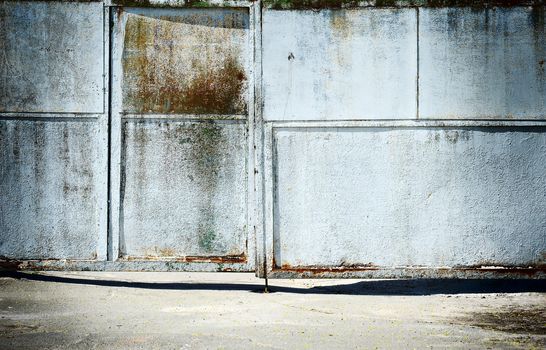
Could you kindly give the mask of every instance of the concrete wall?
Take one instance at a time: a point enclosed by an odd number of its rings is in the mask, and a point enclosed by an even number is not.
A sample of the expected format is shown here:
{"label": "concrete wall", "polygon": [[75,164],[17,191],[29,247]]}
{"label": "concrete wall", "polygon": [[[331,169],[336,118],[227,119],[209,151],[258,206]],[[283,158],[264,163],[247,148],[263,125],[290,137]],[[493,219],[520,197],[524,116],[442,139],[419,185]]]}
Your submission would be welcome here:
{"label": "concrete wall", "polygon": [[133,270],[257,270],[261,276],[367,276],[395,276],[390,271],[425,271],[413,275],[432,276],[440,267],[460,268],[456,274],[484,265],[544,269],[546,248],[546,149],[545,6],[534,1],[520,1],[505,8],[490,0],[469,8],[456,1],[331,2],[313,1],[134,1],[7,1],[0,3],[0,199],[0,257],[26,261],[24,267],[37,268]]}
{"label": "concrete wall", "polygon": [[276,267],[319,266],[357,266],[363,264],[388,267],[407,266],[533,265],[542,261],[546,240],[546,189],[546,128],[489,127],[345,128],[279,128],[274,131],[274,247]]}
{"label": "concrete wall", "polygon": [[113,145],[111,158],[120,164],[111,168],[114,181],[111,192],[114,199],[112,209],[120,218],[113,218],[118,225],[113,226],[112,255],[124,260],[143,260],[197,262],[217,262],[220,269],[225,263],[232,269],[253,270],[255,254],[254,240],[250,237],[248,199],[250,147],[248,118],[251,112],[252,52],[249,10],[244,8],[146,8],[120,8],[113,15],[113,56],[112,125]]}
{"label": "concrete wall", "polygon": [[543,7],[517,6],[513,7],[389,8],[309,9],[275,4],[263,12],[263,82],[265,221],[264,275],[283,277],[304,276],[409,276],[406,268],[422,267],[430,277],[437,268],[493,266],[544,266],[546,247],[546,149],[545,60],[546,36]]}
{"label": "concrete wall", "polygon": [[0,2],[0,127],[0,256],[15,259],[57,259],[100,260],[106,258],[107,202],[107,113],[105,115],[103,29],[103,3],[17,2]]}

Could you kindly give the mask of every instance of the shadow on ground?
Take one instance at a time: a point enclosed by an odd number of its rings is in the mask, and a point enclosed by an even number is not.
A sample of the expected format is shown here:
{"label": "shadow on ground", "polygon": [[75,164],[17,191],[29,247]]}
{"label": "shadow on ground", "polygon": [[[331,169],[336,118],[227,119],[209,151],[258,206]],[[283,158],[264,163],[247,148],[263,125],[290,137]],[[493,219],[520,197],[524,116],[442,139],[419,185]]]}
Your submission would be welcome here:
{"label": "shadow on ground", "polygon": [[[396,280],[369,280],[346,284],[323,286],[316,286],[308,288],[283,286],[269,285],[269,291],[276,292],[302,294],[334,294],[357,295],[419,295],[454,294],[508,293],[546,292],[546,280],[482,279],[414,279],[406,280],[398,279]],[[158,290],[198,290],[263,292],[263,288],[259,284],[231,283],[205,283],[141,282],[78,278],[55,276],[21,272],[0,272],[0,277],[7,277],[37,281],[111,287],[134,288]]]}

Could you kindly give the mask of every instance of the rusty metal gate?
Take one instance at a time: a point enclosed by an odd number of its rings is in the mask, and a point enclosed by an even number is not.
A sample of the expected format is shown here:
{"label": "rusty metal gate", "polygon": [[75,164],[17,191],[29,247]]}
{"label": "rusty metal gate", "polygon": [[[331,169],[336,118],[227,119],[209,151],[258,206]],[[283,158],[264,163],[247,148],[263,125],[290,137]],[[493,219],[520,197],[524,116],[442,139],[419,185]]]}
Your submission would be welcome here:
{"label": "rusty metal gate", "polygon": [[180,0],[18,1],[0,2],[0,140],[1,150],[0,257],[3,265],[24,269],[124,270],[145,271],[253,271],[264,277],[544,277],[546,246],[546,44],[545,7],[541,1],[512,1],[505,7],[494,1],[483,1],[471,8],[463,1],[373,1],[184,1]]}

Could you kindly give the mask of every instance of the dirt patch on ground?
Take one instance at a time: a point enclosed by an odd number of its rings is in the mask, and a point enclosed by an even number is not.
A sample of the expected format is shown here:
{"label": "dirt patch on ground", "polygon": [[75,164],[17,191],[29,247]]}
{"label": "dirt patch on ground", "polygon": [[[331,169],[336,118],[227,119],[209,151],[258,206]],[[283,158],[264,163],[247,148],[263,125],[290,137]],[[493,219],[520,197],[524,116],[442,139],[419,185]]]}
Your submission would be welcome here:
{"label": "dirt patch on ground", "polygon": [[531,309],[517,308],[501,309],[496,311],[480,312],[475,312],[460,319],[470,325],[486,329],[512,333],[546,335],[546,305]]}
{"label": "dirt patch on ground", "polygon": [[[509,344],[514,347],[546,348],[546,305],[538,305],[532,308],[514,307],[510,307],[487,311],[472,312],[462,317],[457,318],[457,323],[468,325],[491,331],[496,331],[509,334]],[[502,344],[507,345],[507,339],[502,339],[490,338],[486,343],[491,343],[495,346]]]}

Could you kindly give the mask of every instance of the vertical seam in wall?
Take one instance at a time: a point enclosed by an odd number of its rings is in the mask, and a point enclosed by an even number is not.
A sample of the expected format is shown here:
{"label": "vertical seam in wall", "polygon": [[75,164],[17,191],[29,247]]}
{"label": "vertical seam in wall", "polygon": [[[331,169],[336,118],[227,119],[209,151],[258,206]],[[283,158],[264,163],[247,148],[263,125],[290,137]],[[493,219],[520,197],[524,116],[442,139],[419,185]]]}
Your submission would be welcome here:
{"label": "vertical seam in wall", "polygon": [[252,61],[253,81],[254,79],[252,95],[253,94],[252,102],[253,104],[253,119],[251,125],[252,129],[252,148],[250,151],[252,155],[252,167],[251,171],[252,177],[252,205],[248,209],[248,213],[252,212],[252,225],[254,244],[254,270],[256,271],[259,265],[258,248],[258,242],[256,226],[258,225],[257,214],[258,214],[257,205],[257,176],[256,172],[257,166],[257,158],[256,154],[257,146],[256,144],[257,138],[256,134],[257,130],[257,116],[258,110],[256,103],[258,84],[259,80],[257,78],[258,73],[257,70],[257,56],[256,51],[257,39],[256,35],[257,31],[257,20],[259,15],[257,13],[256,4],[252,4],[249,11],[252,15],[252,43],[251,47],[252,51]]}
{"label": "vertical seam in wall", "polygon": [[261,192],[261,206],[260,210],[262,211],[261,216],[263,260],[263,275],[267,289],[268,281],[267,260],[266,223],[265,200],[264,196],[265,192],[265,159],[264,155],[265,151],[264,125],[263,112],[263,54],[264,56],[263,47],[263,4],[260,0],[258,3],[259,9],[259,14],[260,38],[259,43],[260,57],[259,55],[260,63],[260,73],[259,96],[258,103],[259,109],[258,109],[260,124],[260,141],[261,145],[260,150],[260,163],[262,167],[260,176],[262,177],[260,182],[261,186],[260,190]]}
{"label": "vertical seam in wall", "polygon": [[416,119],[419,119],[419,93],[420,95],[419,86],[419,76],[420,72],[419,70],[420,64],[419,49],[420,25],[420,21],[419,14],[420,16],[419,7],[417,7],[416,10],[416,65],[417,63],[416,72]]}
{"label": "vertical seam in wall", "polygon": [[109,59],[107,81],[109,91],[108,96],[107,125],[108,132],[107,148],[107,261],[113,261],[113,243],[111,218],[111,140],[112,133],[111,129],[112,109],[112,80],[111,76],[112,70],[112,60],[111,56],[112,48],[112,40],[111,36],[112,22],[111,7],[108,7],[107,15],[108,27],[108,33],[106,34],[108,39],[108,61]]}

